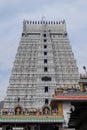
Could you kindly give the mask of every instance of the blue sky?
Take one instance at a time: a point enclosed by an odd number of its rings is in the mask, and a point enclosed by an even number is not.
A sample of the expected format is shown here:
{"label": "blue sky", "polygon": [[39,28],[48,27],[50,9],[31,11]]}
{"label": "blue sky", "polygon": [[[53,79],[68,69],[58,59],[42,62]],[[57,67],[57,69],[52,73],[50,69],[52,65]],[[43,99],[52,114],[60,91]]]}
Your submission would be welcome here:
{"label": "blue sky", "polygon": [[84,64],[87,68],[87,24],[87,0],[0,0],[0,100],[3,100],[6,95],[6,90],[9,84],[9,80],[11,73],[12,68],[16,53],[19,43],[22,31],[22,25],[23,19],[30,20],[41,20],[42,16],[45,16],[47,20],[61,20],[65,19],[66,21],[68,34],[70,41],[75,57],[77,61],[77,64],[79,68],[79,72],[82,73],[84,73],[83,66]]}

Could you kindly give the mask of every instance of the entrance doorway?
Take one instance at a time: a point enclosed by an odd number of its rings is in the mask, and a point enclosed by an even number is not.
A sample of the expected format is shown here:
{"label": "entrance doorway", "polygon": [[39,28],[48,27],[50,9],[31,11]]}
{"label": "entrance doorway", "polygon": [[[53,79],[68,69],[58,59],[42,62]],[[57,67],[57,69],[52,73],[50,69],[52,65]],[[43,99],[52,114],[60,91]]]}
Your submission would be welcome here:
{"label": "entrance doorway", "polygon": [[12,130],[12,127],[11,126],[7,126],[6,129],[7,130]]}

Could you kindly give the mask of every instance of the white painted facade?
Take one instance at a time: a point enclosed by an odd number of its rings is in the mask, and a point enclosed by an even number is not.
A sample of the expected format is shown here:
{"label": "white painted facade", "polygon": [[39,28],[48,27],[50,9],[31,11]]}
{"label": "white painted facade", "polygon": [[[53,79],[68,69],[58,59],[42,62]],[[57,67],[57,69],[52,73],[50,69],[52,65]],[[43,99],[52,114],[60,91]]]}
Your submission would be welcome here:
{"label": "white painted facade", "polygon": [[71,112],[70,110],[72,107],[71,102],[63,102],[63,114],[65,122],[63,125],[63,127],[68,127],[68,124]]}
{"label": "white painted facade", "polygon": [[[78,70],[71,47],[68,37],[66,28],[66,24],[65,21],[57,22],[47,22],[45,21],[37,22],[28,21],[24,20],[23,25],[23,30],[21,38],[17,52],[14,63],[11,76],[9,81],[9,85],[7,91],[7,96],[4,101],[4,108],[14,108],[18,103],[18,98],[20,98],[20,105],[24,108],[37,108],[41,109],[43,105],[47,103],[50,104],[51,99],[55,89],[60,86],[65,88],[68,84],[70,86],[74,85],[78,86],[79,75]],[[66,113],[66,108],[66,104],[64,104],[64,113]],[[64,115],[67,116],[66,114]]]}

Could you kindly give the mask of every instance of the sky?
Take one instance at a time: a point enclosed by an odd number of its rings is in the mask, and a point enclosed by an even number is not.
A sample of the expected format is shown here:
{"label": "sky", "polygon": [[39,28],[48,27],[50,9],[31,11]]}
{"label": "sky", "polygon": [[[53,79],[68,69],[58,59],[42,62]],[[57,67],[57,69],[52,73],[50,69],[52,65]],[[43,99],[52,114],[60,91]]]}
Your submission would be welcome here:
{"label": "sky", "polygon": [[76,59],[79,70],[79,73],[85,73],[83,69],[84,64],[87,68],[87,54],[86,56],[87,50],[87,0],[0,0],[0,100],[3,100],[6,95],[7,88],[9,84],[9,80],[11,73],[12,68],[15,57],[20,40],[22,31],[22,27],[23,21],[24,19],[29,20],[41,20],[44,15],[46,18],[46,20],[52,20],[59,21],[65,19],[66,22],[68,35],[72,49],[73,50],[75,59]]}

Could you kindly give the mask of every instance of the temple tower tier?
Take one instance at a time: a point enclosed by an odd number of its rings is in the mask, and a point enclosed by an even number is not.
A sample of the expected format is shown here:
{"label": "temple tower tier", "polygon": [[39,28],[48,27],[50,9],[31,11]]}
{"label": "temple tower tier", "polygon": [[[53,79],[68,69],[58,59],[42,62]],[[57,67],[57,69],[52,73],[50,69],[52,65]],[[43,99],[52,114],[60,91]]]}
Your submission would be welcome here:
{"label": "temple tower tier", "polygon": [[76,60],[74,59],[74,55],[69,41],[66,28],[66,24],[64,20],[62,21],[43,21],[45,20],[39,21],[30,21],[24,20],[23,23],[23,30],[21,38],[17,52],[12,70],[11,76],[9,81],[9,85],[7,91],[7,96],[4,100],[4,108],[10,109],[14,109],[17,105],[19,105],[26,109],[34,108],[39,109],[43,109],[41,108],[45,105],[50,104],[51,100],[53,94],[55,89],[59,87],[63,87],[64,88],[70,86],[78,87],[78,83],[79,77],[78,69],[76,64]]}

